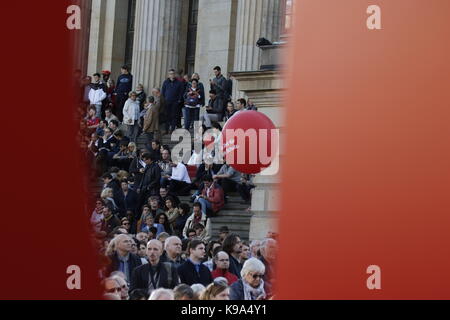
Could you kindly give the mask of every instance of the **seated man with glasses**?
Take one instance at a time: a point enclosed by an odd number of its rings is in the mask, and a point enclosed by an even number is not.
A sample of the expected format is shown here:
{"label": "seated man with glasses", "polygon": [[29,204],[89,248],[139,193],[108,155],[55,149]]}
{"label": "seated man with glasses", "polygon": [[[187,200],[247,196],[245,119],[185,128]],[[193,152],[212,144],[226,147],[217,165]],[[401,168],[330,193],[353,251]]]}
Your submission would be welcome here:
{"label": "seated man with glasses", "polygon": [[230,288],[230,300],[262,300],[266,299],[266,293],[264,288],[264,284],[263,277],[265,272],[265,268],[263,263],[259,260],[255,258],[251,258],[244,263],[241,272],[241,279],[234,283]]}

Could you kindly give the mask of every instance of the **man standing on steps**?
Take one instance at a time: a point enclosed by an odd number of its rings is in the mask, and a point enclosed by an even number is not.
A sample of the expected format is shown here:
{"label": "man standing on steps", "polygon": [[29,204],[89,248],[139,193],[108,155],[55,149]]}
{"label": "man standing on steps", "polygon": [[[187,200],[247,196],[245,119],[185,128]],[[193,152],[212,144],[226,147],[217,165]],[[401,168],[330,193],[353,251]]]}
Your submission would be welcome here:
{"label": "man standing on steps", "polygon": [[167,131],[171,134],[177,127],[178,120],[180,116],[181,112],[180,106],[183,101],[184,89],[184,84],[180,81],[176,79],[176,73],[174,69],[169,70],[168,79],[165,80],[162,87],[161,93],[165,100],[166,116],[167,121],[166,126]]}
{"label": "man standing on steps", "polygon": [[145,153],[142,157],[142,159],[146,165],[138,191],[139,195],[139,203],[138,208],[141,208],[147,201],[150,196],[156,196],[159,194],[161,175],[161,170],[154,155],[149,153]]}
{"label": "man standing on steps", "polygon": [[121,67],[121,74],[117,81],[117,85],[115,91],[117,95],[116,106],[116,114],[121,122],[123,120],[123,108],[128,98],[129,93],[132,91],[132,84],[133,78],[129,71],[129,67],[125,65]]}
{"label": "man standing on steps", "polygon": [[225,103],[228,102],[228,83],[226,78],[222,75],[221,71],[221,67],[217,66],[213,69],[215,75],[214,79],[210,80],[210,88],[211,90],[215,90],[219,99],[223,104],[222,106],[223,108],[225,107]]}

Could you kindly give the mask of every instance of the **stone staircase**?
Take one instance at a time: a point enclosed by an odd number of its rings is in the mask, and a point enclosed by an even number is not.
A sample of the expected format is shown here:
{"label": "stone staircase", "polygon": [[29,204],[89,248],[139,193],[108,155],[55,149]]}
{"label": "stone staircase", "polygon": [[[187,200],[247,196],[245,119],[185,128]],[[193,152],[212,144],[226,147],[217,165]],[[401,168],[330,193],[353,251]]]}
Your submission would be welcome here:
{"label": "stone staircase", "polygon": [[[242,198],[236,193],[230,193],[227,198],[227,201],[223,209],[219,212],[217,217],[211,218],[213,235],[212,236],[212,240],[217,240],[219,235],[219,229],[223,226],[227,226],[231,233],[236,233],[244,241],[249,241],[250,221],[253,214],[248,210],[250,205],[241,204]],[[178,143],[171,141],[170,135],[164,135],[161,140],[162,145],[168,145],[171,149]],[[137,147],[140,149],[145,147],[146,140],[144,136],[139,136],[137,140]],[[189,196],[178,197],[182,203],[187,203],[191,205]]]}

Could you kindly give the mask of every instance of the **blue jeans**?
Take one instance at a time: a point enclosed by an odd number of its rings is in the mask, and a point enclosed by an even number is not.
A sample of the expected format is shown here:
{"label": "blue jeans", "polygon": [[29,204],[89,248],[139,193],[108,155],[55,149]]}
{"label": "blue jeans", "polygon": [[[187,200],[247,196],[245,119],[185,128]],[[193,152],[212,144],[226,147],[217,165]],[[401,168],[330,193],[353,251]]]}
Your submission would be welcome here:
{"label": "blue jeans", "polygon": [[200,203],[202,212],[205,214],[207,214],[207,211],[208,209],[212,211],[212,207],[211,203],[203,198],[200,198],[196,201]]}
{"label": "blue jeans", "polygon": [[191,125],[194,121],[199,121],[199,118],[200,108],[193,108],[183,107],[182,112],[183,112],[184,124],[184,128],[187,130],[189,130]]}
{"label": "blue jeans", "polygon": [[95,104],[96,112],[96,117],[100,119],[103,117],[101,117],[102,113],[101,115],[102,104],[97,104],[96,106]]}

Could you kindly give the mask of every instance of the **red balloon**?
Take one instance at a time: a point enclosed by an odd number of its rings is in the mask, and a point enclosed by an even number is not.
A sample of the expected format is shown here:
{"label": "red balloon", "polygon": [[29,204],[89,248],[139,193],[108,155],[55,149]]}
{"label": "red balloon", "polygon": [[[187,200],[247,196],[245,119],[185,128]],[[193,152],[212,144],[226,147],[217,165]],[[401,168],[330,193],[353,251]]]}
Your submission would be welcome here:
{"label": "red balloon", "polygon": [[278,132],[270,118],[261,112],[253,111],[240,111],[227,121],[222,131],[222,140],[225,159],[229,165],[241,173],[252,174],[260,173],[264,169],[270,166],[278,150]]}

